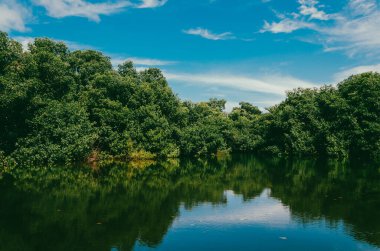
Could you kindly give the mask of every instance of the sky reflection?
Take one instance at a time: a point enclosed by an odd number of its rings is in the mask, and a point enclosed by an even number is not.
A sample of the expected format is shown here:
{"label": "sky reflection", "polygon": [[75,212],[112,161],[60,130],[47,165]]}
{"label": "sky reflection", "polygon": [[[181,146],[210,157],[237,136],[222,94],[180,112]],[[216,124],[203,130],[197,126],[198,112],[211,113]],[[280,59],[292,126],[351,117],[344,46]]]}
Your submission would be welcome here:
{"label": "sky reflection", "polygon": [[325,219],[321,218],[306,222],[292,214],[290,208],[277,199],[271,196],[271,190],[266,188],[256,197],[245,201],[242,195],[237,194],[230,190],[224,191],[225,203],[214,204],[210,203],[200,203],[190,209],[181,204],[179,215],[173,223],[169,231],[160,245],[153,247],[148,247],[139,242],[135,245],[134,250],[190,250],[264,250],[309,250],[340,250],[344,251],[357,250],[370,251],[379,249],[364,242],[355,240],[352,236],[348,235],[342,222],[333,225],[328,223]]}
{"label": "sky reflection", "polygon": [[186,210],[182,205],[181,210],[181,216],[173,223],[173,228],[185,228],[189,226],[204,225],[235,225],[258,224],[264,224],[267,226],[279,227],[291,224],[291,215],[288,207],[284,206],[280,201],[274,198],[270,197],[271,189],[264,189],[260,196],[248,201],[244,201],[242,196],[237,194],[230,190],[225,191],[224,195],[226,198],[227,204],[213,205],[209,203],[204,203],[197,206],[191,210]]}

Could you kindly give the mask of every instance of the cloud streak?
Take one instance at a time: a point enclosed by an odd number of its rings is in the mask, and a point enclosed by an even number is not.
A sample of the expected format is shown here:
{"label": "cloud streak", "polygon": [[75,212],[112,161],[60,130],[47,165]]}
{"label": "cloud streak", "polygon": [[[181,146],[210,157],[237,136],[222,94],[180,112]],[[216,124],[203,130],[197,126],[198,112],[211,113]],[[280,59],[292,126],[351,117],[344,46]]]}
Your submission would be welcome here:
{"label": "cloud streak", "polygon": [[277,33],[290,33],[296,30],[303,29],[312,29],[314,28],[314,24],[298,20],[294,20],[287,18],[284,19],[278,22],[274,22],[270,23],[266,21],[264,21],[264,25],[262,29],[259,31],[262,33],[266,32]]}
{"label": "cloud streak", "polygon": [[96,22],[100,22],[101,16],[104,15],[109,15],[121,12],[128,8],[155,8],[160,7],[166,4],[168,0],[143,0],[137,4],[131,2],[127,0],[110,1],[106,1],[94,3],[90,2],[86,0],[59,0],[61,1],[53,0],[32,0],[33,4],[43,7],[47,11],[47,15],[54,18],[61,18],[73,16],[78,17],[83,17]]}
{"label": "cloud streak", "polygon": [[[95,49],[95,48],[89,45],[86,45],[71,41],[66,40],[62,40],[53,38],[48,38],[58,42],[62,42],[71,50],[76,50],[91,49]],[[16,37],[11,37],[14,39],[20,43],[21,43],[23,50],[26,51],[28,50],[28,47],[30,43],[33,43],[36,38],[35,37],[21,36],[14,36]]]}
{"label": "cloud streak", "polygon": [[319,2],[315,0],[299,0],[300,7],[298,13],[291,13],[291,15],[282,15],[278,16],[280,20],[271,22],[265,21],[261,32],[282,33],[290,33],[302,29],[308,29],[314,31],[318,34],[311,42],[322,44],[325,48],[325,52],[338,51],[344,51],[347,55],[351,57],[362,54],[369,55],[380,55],[380,34],[379,30],[380,24],[380,12],[378,3],[374,0],[349,0],[348,4],[338,13],[328,14],[317,8]]}
{"label": "cloud streak", "polygon": [[336,83],[340,82],[353,75],[359,74],[367,72],[380,72],[380,64],[377,64],[373,65],[367,65],[359,66],[347,69],[339,72],[335,74],[333,78]]}
{"label": "cloud streak", "polygon": [[194,28],[182,31],[186,34],[197,36],[199,36],[206,39],[213,40],[227,40],[236,39],[236,37],[230,32],[219,33],[214,33],[209,30],[204,28],[198,27],[199,28]]}
{"label": "cloud streak", "polygon": [[168,0],[142,0],[142,3],[136,6],[138,8],[155,8],[160,7],[166,4]]}
{"label": "cloud streak", "polygon": [[133,57],[125,58],[115,57],[117,58],[113,58],[111,61],[114,66],[121,64],[126,61],[131,61],[137,66],[159,66],[172,65],[178,63],[175,61],[168,61],[156,59],[146,58]]}
{"label": "cloud streak", "polygon": [[33,3],[46,9],[48,16],[56,18],[61,18],[71,16],[84,17],[96,22],[100,22],[100,15],[108,15],[123,11],[127,7],[133,5],[128,1],[105,2],[99,3],[91,3],[87,1],[83,0],[59,0],[61,1],[53,0],[33,0]]}
{"label": "cloud streak", "polygon": [[308,81],[301,80],[290,76],[279,75],[263,76],[257,78],[245,76],[220,73],[196,73],[192,74],[188,73],[175,73],[165,72],[165,75],[168,81],[175,81],[190,84],[208,86],[214,86],[225,87],[243,91],[247,91],[274,94],[282,96],[285,96],[286,91],[299,87],[310,88],[316,86]]}

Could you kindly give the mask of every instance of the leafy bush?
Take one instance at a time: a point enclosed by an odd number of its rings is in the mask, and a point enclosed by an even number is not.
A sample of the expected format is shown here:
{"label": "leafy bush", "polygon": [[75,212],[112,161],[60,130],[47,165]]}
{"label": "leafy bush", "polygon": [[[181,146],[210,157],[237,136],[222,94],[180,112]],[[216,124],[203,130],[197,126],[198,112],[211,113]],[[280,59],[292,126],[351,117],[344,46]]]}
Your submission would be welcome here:
{"label": "leafy bush", "polygon": [[51,101],[47,106],[39,110],[36,115],[30,123],[32,131],[27,137],[19,140],[17,149],[14,153],[15,159],[23,163],[34,164],[51,164],[58,163],[67,164],[79,161],[83,161],[90,155],[97,137],[96,131],[92,123],[88,120],[88,115],[84,108],[77,102],[63,103],[55,101]]}

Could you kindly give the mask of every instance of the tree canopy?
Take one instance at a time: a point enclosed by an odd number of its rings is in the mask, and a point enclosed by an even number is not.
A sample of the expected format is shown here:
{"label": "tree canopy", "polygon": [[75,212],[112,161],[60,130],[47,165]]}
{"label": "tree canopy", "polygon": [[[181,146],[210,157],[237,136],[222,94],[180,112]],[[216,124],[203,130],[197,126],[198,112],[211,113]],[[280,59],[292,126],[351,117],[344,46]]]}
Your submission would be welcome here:
{"label": "tree canopy", "polygon": [[5,163],[5,158],[19,164],[67,164],[99,158],[127,159],[136,158],[169,158],[167,157],[214,155],[224,151],[243,152],[259,152],[286,155],[303,155],[377,158],[380,154],[380,73],[366,73],[350,77],[335,87],[328,86],[312,89],[296,89],[288,92],[284,101],[262,113],[260,109],[247,102],[242,102],[228,114],[224,110],[226,101],[217,99],[196,103],[180,100],[170,87],[161,71],[155,68],[137,71],[129,60],[114,69],[109,58],[100,52],[91,50],[70,51],[64,43],[40,38],[29,44],[28,50],[23,50],[21,44],[11,39],[5,32],[0,35],[0,163]]}

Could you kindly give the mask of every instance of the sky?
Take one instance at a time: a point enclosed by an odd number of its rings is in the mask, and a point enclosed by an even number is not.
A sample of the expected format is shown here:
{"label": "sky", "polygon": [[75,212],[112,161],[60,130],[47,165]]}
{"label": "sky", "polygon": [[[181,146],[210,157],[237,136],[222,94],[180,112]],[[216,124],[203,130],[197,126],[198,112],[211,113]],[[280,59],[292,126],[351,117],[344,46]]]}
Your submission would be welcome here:
{"label": "sky", "polygon": [[250,102],[262,108],[270,107],[285,99],[286,91],[298,87],[316,87],[326,84],[333,85],[353,74],[369,71],[380,71],[380,0],[179,0],[10,0],[0,0],[0,30],[8,32],[11,37],[19,41],[25,46],[36,37],[45,37],[66,42],[71,50],[84,49],[99,50],[110,57],[114,66],[126,60],[132,60],[137,68],[157,67],[162,70],[174,92],[182,99],[196,101],[205,101],[212,97],[228,100],[227,111],[242,101]]}

